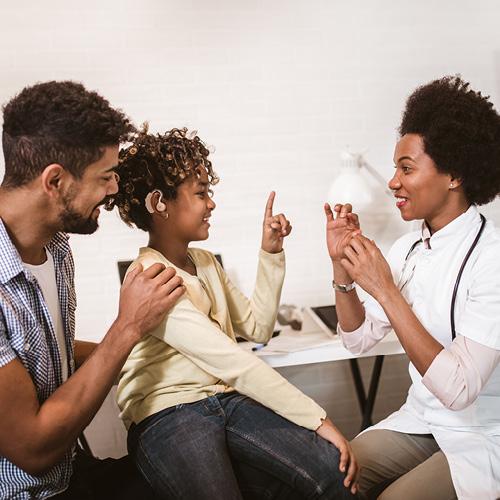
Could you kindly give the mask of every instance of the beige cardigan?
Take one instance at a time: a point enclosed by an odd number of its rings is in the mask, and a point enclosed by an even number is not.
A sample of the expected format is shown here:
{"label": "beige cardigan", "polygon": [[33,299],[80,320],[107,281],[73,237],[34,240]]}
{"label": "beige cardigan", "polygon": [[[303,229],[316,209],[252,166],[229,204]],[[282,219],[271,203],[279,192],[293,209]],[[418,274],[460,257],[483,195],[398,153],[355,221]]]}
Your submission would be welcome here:
{"label": "beige cardigan", "polygon": [[275,323],[285,271],[285,253],[273,254],[260,251],[256,285],[252,297],[249,301],[230,281],[222,268],[210,252],[199,249],[189,249],[189,254],[196,266],[198,276],[193,276],[174,266],[159,252],[147,247],[142,249],[130,269],[140,262],[144,269],[157,262],[174,267],[186,286],[186,293],[168,313],[159,326],[135,346],[121,372],[117,395],[122,418],[127,427],[155,413],[178,404],[195,402],[215,394],[235,390],[250,397],[296,424],[315,431],[326,416],[325,411],[255,355],[241,349],[235,341],[236,335],[258,342],[267,342],[271,337]]}

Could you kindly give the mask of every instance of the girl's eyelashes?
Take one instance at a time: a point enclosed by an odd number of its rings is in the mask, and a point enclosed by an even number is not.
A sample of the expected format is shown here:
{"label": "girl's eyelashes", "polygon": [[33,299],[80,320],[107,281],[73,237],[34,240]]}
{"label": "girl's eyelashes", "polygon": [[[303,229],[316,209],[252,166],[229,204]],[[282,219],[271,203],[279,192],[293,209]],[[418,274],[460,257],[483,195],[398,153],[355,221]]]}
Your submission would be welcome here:
{"label": "girl's eyelashes", "polygon": [[209,190],[200,191],[195,193],[196,195],[202,197],[203,199],[206,195],[207,196],[211,198],[213,197],[214,193],[212,189],[207,189]]}

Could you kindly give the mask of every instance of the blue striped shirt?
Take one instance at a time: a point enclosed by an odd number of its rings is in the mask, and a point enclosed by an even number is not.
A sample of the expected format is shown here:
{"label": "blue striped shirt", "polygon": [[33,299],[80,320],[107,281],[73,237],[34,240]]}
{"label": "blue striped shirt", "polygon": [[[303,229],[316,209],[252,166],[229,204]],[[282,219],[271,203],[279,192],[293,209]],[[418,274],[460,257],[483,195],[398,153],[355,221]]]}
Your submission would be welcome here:
{"label": "blue striped shirt", "polygon": [[[62,384],[61,358],[51,317],[40,287],[32,273],[23,266],[21,258],[10,238],[0,218],[0,367],[16,359],[20,360],[32,378],[40,405]],[[50,497],[66,489],[72,473],[72,450],[68,450],[62,461],[40,476],[32,476],[10,462],[7,458],[0,456],[0,499],[41,499]],[[74,316],[76,301],[74,286],[74,264],[67,237],[64,233],[57,233],[45,249],[53,256],[59,298],[65,333],[66,346],[68,355],[68,375],[74,372],[73,344],[75,327]],[[9,404],[3,400],[0,404]]]}

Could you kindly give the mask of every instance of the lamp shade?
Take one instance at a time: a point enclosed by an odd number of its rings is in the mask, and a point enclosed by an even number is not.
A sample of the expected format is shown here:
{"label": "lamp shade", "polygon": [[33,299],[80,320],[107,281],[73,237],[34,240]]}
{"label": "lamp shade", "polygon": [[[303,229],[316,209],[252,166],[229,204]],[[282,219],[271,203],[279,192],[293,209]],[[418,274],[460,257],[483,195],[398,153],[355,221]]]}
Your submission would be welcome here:
{"label": "lamp shade", "polygon": [[373,190],[365,179],[363,175],[362,169],[358,163],[356,155],[346,152],[342,152],[341,157],[341,164],[340,171],[333,181],[329,189],[327,198],[332,207],[338,203],[351,203],[356,209],[356,211],[363,211],[373,204],[375,200]]}

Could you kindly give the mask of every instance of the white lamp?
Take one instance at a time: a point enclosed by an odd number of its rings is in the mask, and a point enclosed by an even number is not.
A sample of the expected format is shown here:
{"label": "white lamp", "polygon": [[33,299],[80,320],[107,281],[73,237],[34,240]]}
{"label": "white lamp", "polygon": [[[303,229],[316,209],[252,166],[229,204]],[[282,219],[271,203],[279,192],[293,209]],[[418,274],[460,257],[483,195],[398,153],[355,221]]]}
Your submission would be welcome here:
{"label": "white lamp", "polygon": [[362,154],[352,153],[345,151],[341,152],[341,161],[340,172],[331,185],[328,192],[328,201],[333,205],[340,203],[351,203],[357,212],[363,212],[375,205],[377,194],[367,180],[364,168],[385,189],[381,190],[386,194],[392,197],[391,193],[388,189],[384,179],[372,166],[367,163]]}

